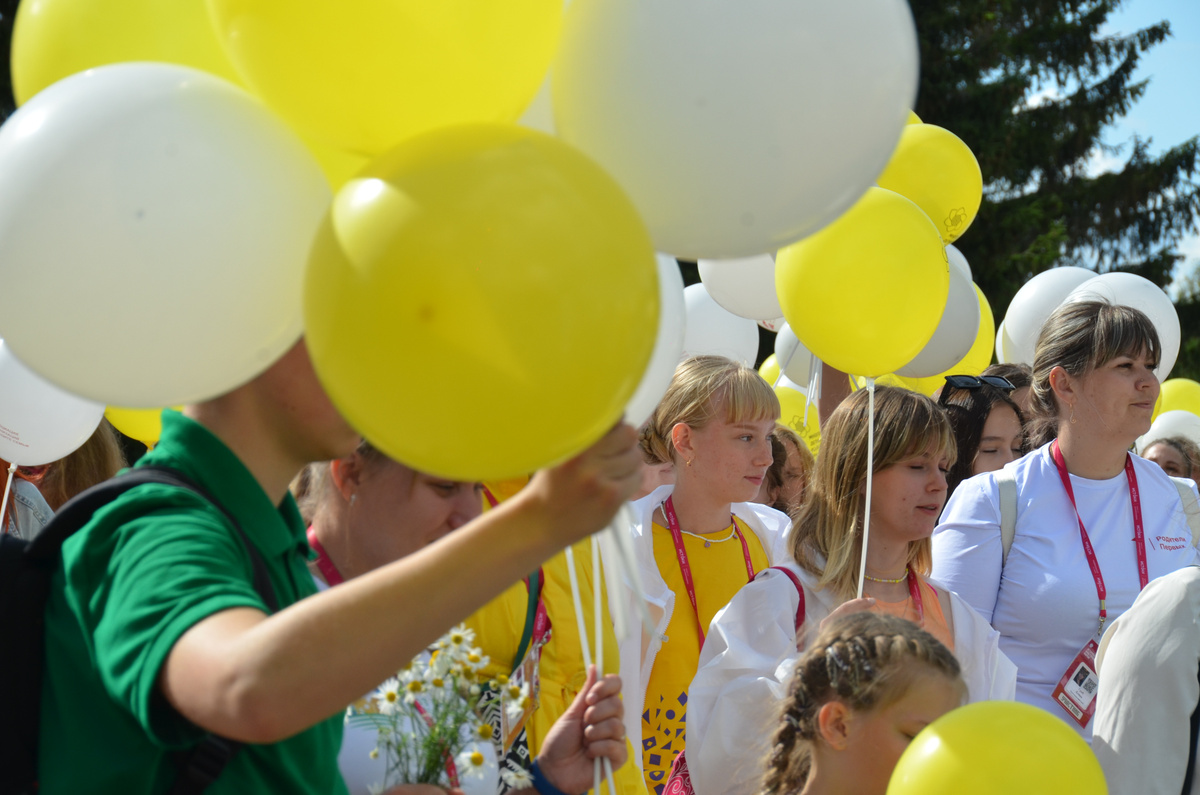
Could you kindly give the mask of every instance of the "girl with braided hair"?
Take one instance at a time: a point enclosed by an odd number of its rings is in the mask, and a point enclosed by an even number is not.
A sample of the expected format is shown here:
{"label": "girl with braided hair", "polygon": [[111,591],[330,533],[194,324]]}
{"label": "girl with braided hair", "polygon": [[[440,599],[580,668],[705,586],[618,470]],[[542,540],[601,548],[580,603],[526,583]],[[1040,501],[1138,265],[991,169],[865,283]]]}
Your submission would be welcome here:
{"label": "girl with braided hair", "polygon": [[917,733],[934,720],[963,703],[967,692],[956,657],[940,641],[910,622],[888,615],[860,612],[831,618],[798,662],[778,724],[761,789],[762,795],[816,795],[851,792],[861,795],[883,795],[899,757]]}
{"label": "girl with braided hair", "polygon": [[[760,765],[774,728],[763,719],[784,696],[796,659],[826,617],[864,610],[889,614],[915,622],[958,656],[971,700],[1011,699],[1015,690],[1016,668],[999,650],[999,635],[958,596],[927,579],[930,562],[930,537],[947,496],[946,472],[954,460],[956,445],[945,413],[928,397],[900,388],[877,387],[874,451],[868,456],[868,393],[860,390],[847,399],[828,417],[811,487],[788,535],[790,558],[774,564],[795,576],[800,588],[782,571],[768,570],[740,590],[712,622],[696,674],[690,686],[687,717],[688,759],[692,785],[697,795],[756,792]],[[868,465],[874,480],[866,554],[864,599],[855,599],[863,556],[863,525],[866,512],[865,483]]]}

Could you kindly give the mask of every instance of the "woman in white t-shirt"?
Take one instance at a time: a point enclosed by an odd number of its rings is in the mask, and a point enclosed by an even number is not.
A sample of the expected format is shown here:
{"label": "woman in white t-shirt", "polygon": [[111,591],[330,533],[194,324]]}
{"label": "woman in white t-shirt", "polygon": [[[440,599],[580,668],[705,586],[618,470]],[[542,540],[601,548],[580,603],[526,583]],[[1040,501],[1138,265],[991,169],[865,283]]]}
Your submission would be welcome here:
{"label": "woman in white t-shirt", "polygon": [[[1017,699],[1057,714],[1090,740],[1097,682],[1093,656],[1103,629],[1128,608],[1149,580],[1198,561],[1176,486],[1157,466],[1127,452],[1137,437],[1147,432],[1160,387],[1154,372],[1160,350],[1159,338],[1149,319],[1136,309],[1096,302],[1079,302],[1062,306],[1046,321],[1036,347],[1032,383],[1033,436],[1044,444],[999,472],[985,473],[963,482],[953,496],[933,537],[933,576],[963,597],[1001,633],[1001,648],[1018,667]],[[1003,499],[1004,481],[1015,484],[1015,500]],[[1016,522],[1008,543],[1002,538],[1002,524]]]}

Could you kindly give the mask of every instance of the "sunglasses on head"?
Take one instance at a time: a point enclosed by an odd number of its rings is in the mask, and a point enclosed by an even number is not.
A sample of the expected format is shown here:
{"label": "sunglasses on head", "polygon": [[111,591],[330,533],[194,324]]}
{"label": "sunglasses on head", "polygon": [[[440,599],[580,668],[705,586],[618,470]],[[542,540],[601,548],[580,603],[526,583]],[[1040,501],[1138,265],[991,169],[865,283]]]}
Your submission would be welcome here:
{"label": "sunglasses on head", "polygon": [[939,397],[939,402],[944,404],[952,390],[958,389],[971,390],[978,389],[984,386],[988,386],[1007,391],[1011,391],[1015,389],[1014,385],[1007,379],[1001,376],[985,375],[978,376],[966,375],[949,375],[945,377],[946,384]]}

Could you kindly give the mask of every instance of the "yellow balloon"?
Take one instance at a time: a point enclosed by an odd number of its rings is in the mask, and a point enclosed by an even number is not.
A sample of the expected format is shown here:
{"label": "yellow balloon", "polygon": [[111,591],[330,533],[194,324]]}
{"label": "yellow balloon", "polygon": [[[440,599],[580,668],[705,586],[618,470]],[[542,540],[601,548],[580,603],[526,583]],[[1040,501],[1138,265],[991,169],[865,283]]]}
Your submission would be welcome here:
{"label": "yellow balloon", "polygon": [[982,198],[982,175],[976,158],[964,142],[948,130],[930,124],[910,124],[904,128],[891,160],[877,180],[878,186],[897,192],[915,202],[935,223],[946,242],[951,243],[963,234],[977,215]]}
{"label": "yellow balloon", "polygon": [[335,146],[364,155],[377,155],[408,137],[437,127],[467,122],[515,122],[538,91],[554,56],[561,27],[563,0],[506,0],[497,3],[474,0],[338,0],[208,0],[210,15],[224,49],[252,89],[299,130]]}
{"label": "yellow balloon", "polygon": [[1176,410],[1184,410],[1200,415],[1200,384],[1193,380],[1185,378],[1171,378],[1162,383],[1160,392],[1161,412]]}
{"label": "yellow balloon", "polygon": [[932,222],[915,204],[897,193],[872,187],[850,210],[819,232],[778,252],[776,263],[776,287],[785,318],[802,343],[821,360],[844,372],[875,376],[893,372],[913,359],[930,339],[942,315],[949,289],[949,265],[942,240]]}
{"label": "yellow balloon", "polygon": [[774,386],[780,375],[780,368],[775,354],[770,354],[763,362],[758,371],[761,377],[770,384]]}
{"label": "yellow balloon", "polygon": [[1108,791],[1103,772],[1091,749],[1065,721],[1045,711],[1023,703],[1008,701],[983,701],[948,712],[921,731],[904,752],[893,771],[886,795],[1041,795],[1105,795]]}
{"label": "yellow balloon", "polygon": [[200,69],[236,83],[240,82],[232,65],[223,53],[208,18],[204,0],[38,0],[19,4],[14,26],[11,57],[13,89],[19,105],[47,86],[67,76],[102,65],[131,61],[162,61]]}
{"label": "yellow balloon", "polygon": [[781,410],[780,422],[790,428],[799,435],[814,456],[818,454],[820,445],[820,431],[818,407],[815,399],[809,403],[806,413],[806,396],[790,387],[780,386],[774,390],[780,402]]}
{"label": "yellow balloon", "polygon": [[[144,409],[109,406],[105,411],[105,416],[112,425],[124,435],[151,447],[158,442],[162,431],[161,408]],[[173,407],[178,411],[183,407]]]}
{"label": "yellow balloon", "polygon": [[908,119],[906,123],[908,125],[921,124],[923,123],[919,116],[914,111],[910,110],[909,113]]}
{"label": "yellow balloon", "polygon": [[350,422],[381,451],[417,469],[460,480],[498,480],[525,474],[573,455],[598,439],[616,423],[645,371],[657,334],[659,304],[657,265],[648,232],[625,194],[605,172],[576,150],[550,136],[513,125],[469,125],[442,129],[410,140],[375,161],[339,191],[313,246],[305,287],[306,336],[313,363],[331,398]]}

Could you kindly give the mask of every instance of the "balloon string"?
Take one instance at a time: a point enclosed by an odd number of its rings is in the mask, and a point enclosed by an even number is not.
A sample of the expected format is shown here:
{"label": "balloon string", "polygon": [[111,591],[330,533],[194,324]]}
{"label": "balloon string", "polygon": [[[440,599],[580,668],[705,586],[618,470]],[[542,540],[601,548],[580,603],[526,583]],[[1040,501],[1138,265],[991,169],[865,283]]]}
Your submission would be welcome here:
{"label": "balloon string", "polygon": [[589,642],[584,619],[583,609],[572,547],[568,545],[565,549],[565,556],[568,570],[570,586],[579,634],[582,653],[585,669],[592,665],[592,661]]}
{"label": "balloon string", "polygon": [[816,355],[810,352],[810,375],[806,397],[804,415],[802,427],[808,428],[808,418],[810,407],[814,400],[820,400],[821,369],[822,365]]}
{"label": "balloon string", "polygon": [[0,500],[0,516],[0,521],[3,521],[3,528],[0,528],[0,532],[7,532],[9,499],[14,476],[18,465],[14,462],[9,465],[3,500]]}
{"label": "balloon string", "polygon": [[875,381],[872,377],[865,378],[869,396],[868,439],[866,483],[866,492],[864,510],[864,523],[860,572],[857,593],[858,599],[863,597],[865,572],[869,539],[870,517],[871,513],[874,448]]}

